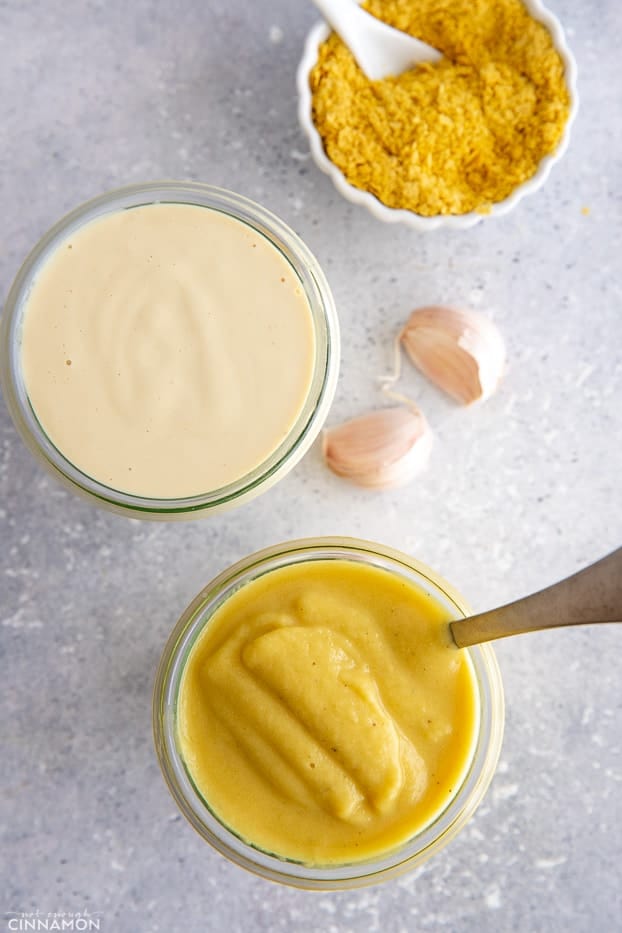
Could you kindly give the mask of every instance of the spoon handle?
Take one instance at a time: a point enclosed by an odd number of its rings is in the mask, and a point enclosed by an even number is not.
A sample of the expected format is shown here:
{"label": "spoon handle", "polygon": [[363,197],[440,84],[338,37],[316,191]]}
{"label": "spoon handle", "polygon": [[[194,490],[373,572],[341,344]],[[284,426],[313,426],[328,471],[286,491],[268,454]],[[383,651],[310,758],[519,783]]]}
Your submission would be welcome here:
{"label": "spoon handle", "polygon": [[312,0],[324,18],[347,46],[360,67],[370,80],[377,80],[393,75],[399,74],[418,63],[438,61],[442,56],[440,52],[414,37],[395,29],[369,13],[359,5],[358,0]]}
{"label": "spoon handle", "polygon": [[591,623],[622,622],[622,547],[604,558],[560,582],[533,594],[493,610],[450,623],[451,632],[457,647],[463,647],[512,635],[551,628]]}
{"label": "spoon handle", "polygon": [[[391,28],[380,20],[374,18],[359,6],[355,0],[311,0],[326,21],[339,36],[351,52],[359,65],[369,78],[373,79],[383,77],[383,49],[378,47],[380,33]],[[380,62],[375,61],[379,54]],[[381,71],[377,73],[377,66]],[[376,29],[375,33],[370,31]]]}

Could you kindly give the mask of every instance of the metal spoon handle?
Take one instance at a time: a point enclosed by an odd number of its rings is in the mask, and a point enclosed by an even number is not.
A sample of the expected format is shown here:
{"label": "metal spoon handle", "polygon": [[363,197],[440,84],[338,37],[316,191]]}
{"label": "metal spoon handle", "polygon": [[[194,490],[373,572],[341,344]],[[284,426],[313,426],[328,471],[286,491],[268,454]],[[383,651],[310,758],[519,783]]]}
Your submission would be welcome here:
{"label": "metal spoon handle", "polygon": [[463,647],[512,635],[551,628],[591,623],[622,622],[622,548],[619,549],[581,571],[545,589],[496,609],[450,623],[451,632],[457,647]]}

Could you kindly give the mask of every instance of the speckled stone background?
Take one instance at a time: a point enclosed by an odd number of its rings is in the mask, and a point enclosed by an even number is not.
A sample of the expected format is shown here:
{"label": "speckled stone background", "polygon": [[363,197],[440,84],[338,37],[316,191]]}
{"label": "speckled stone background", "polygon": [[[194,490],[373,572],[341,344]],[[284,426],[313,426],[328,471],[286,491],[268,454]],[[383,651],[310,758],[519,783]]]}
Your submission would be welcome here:
{"label": "speckled stone background", "polygon": [[295,68],[315,11],[301,0],[202,0],[0,0],[0,204],[0,285],[4,295],[29,247],[64,211],[108,188],[137,180],[170,177],[197,179],[232,188],[266,204],[299,231],[322,262],[334,290],[343,330],[343,359],[332,422],[381,403],[373,377],[390,365],[392,336],[412,307],[427,302],[454,302],[489,311],[507,336],[510,364],[502,390],[483,407],[460,411],[409,369],[400,387],[417,397],[437,432],[430,470],[406,490],[376,495],[357,491],[325,471],[316,447],[282,484],[244,508],[206,521],[173,525],[139,523],[99,511],[60,488],[30,457],[0,405],[0,540],[2,748],[0,930],[7,929],[11,912],[97,912],[106,933],[209,931],[292,933],[408,933],[419,930],[608,933],[622,928],[620,869],[621,761],[620,631],[613,627],[526,636],[498,645],[507,699],[506,737],[499,770],[476,818],[451,846],[409,877],[358,893],[301,893],[254,878],[210,851],[178,815],[159,773],[151,743],[150,692],[159,652],[180,611],[215,572],[256,548],[295,536],[346,533],[377,539],[406,550],[443,573],[480,610],[519,596],[567,575],[620,544],[622,369],[620,63],[622,16],[617,0],[552,0],[578,59],[582,107],[569,152],[539,196],[523,202],[512,215],[465,232],[423,235],[382,224],[340,198],[311,162],[296,119]]}

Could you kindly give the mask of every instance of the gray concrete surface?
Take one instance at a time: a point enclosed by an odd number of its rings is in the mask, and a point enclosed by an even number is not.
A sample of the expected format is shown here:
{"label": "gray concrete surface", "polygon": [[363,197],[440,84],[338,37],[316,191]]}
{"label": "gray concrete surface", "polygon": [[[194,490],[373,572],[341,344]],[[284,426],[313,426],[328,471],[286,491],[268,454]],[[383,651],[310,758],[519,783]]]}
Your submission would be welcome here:
{"label": "gray concrete surface", "polygon": [[262,498],[231,514],[180,525],[145,524],[101,512],[65,491],[33,462],[0,405],[0,540],[2,753],[0,931],[14,914],[97,912],[105,933],[212,931],[236,933],[405,933],[431,931],[608,933],[622,928],[620,869],[621,732],[620,633],[615,627],[525,636],[497,647],[506,688],[507,726],[500,767],[482,808],[461,836],[414,875],[361,892],[333,894],[302,893],[256,879],[214,854],[180,818],[160,776],[151,743],[150,692],[159,652],[180,611],[216,571],[256,548],[295,536],[347,533],[399,546],[440,571],[480,610],[560,579],[621,543],[621,133],[619,49],[622,43],[622,16],[615,0],[583,4],[552,0],[578,60],[582,105],[569,152],[539,196],[524,201],[512,215],[465,232],[424,234],[385,225],[341,199],[312,163],[296,120],[295,67],[315,11],[302,1],[169,0],[0,0],[0,204],[0,289],[5,295],[21,261],[36,239],[66,210],[105,189],[136,180],[169,177],[199,179],[236,190],[264,203],[300,232],[321,261],[334,288],[343,330],[342,366],[332,423],[381,402],[373,378],[389,366],[392,336],[413,306],[452,301],[491,312],[508,339],[509,368],[503,387],[487,405],[463,412],[409,370],[401,386],[419,400],[437,433],[430,470],[405,490],[376,494],[354,490],[323,468],[317,445],[289,477]]}

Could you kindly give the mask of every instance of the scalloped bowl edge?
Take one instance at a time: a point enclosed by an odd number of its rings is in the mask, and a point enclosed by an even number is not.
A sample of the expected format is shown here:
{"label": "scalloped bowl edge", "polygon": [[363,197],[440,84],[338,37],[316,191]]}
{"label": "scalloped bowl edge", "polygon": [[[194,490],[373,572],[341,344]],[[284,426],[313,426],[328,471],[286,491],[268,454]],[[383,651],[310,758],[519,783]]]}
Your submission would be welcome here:
{"label": "scalloped bowl edge", "polygon": [[532,17],[545,25],[564,64],[565,79],[570,97],[570,110],[561,139],[554,152],[544,157],[534,175],[515,189],[506,199],[493,205],[487,214],[472,212],[461,215],[448,215],[424,216],[405,209],[397,209],[386,206],[370,193],[351,185],[340,170],[326,155],[321,138],[312,120],[312,100],[308,76],[316,62],[319,46],[332,32],[324,22],[317,23],[308,33],[302,57],[297,70],[296,79],[298,94],[298,117],[300,125],[308,140],[313,160],[320,170],[328,175],[341,195],[352,203],[363,206],[378,219],[390,223],[401,223],[423,231],[445,228],[462,229],[470,228],[482,220],[507,214],[525,197],[540,189],[549,176],[552,166],[562,158],[568,148],[571,128],[578,112],[577,69],[575,60],[568,46],[561,23],[539,0],[522,0]]}

